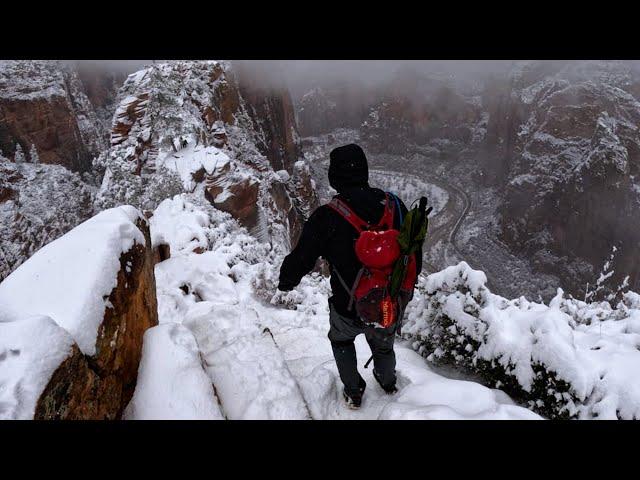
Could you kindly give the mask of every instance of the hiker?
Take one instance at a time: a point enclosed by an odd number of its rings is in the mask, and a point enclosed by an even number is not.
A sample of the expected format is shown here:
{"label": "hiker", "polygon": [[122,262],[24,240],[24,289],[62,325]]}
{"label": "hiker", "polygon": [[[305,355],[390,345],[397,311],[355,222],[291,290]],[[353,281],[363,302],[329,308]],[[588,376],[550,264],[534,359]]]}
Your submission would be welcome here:
{"label": "hiker", "polygon": [[[331,203],[317,208],[306,222],[297,245],[284,260],[280,272],[278,290],[289,291],[299,284],[303,276],[311,272],[320,256],[330,264],[332,295],[329,299],[330,319],[330,329],[328,335],[341,379],[344,385],[343,395],[348,407],[356,409],[360,407],[366,383],[358,371],[354,338],[363,332],[373,354],[374,367],[373,376],[387,394],[396,393],[395,355],[393,349],[394,337],[401,318],[385,329],[363,321],[353,307],[352,289],[363,266],[356,253],[355,242],[360,234],[356,228],[335,205],[353,213],[351,219],[358,218],[371,225],[377,225],[391,214],[393,228],[399,231],[401,221],[407,214],[407,208],[400,199],[379,189],[370,187],[368,181],[368,166],[365,154],[358,145],[351,144],[331,150],[328,176],[330,185],[338,192]],[[413,279],[409,282],[412,295],[415,278],[420,271],[422,263],[422,246],[415,252]]]}

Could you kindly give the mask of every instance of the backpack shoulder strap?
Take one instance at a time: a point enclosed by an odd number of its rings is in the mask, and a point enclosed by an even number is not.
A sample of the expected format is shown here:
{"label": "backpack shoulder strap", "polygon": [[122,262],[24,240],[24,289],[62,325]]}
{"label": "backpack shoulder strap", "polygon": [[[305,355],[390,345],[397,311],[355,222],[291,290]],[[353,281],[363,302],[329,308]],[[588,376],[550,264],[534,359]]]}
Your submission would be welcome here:
{"label": "backpack shoulder strap", "polygon": [[346,220],[360,233],[368,228],[368,223],[363,220],[358,216],[353,211],[347,204],[335,196],[327,205],[338,213]]}
{"label": "backpack shoulder strap", "polygon": [[394,202],[390,193],[385,193],[386,197],[385,209],[381,218],[378,224],[380,227],[384,226],[388,229],[394,229],[394,213],[395,207]]}

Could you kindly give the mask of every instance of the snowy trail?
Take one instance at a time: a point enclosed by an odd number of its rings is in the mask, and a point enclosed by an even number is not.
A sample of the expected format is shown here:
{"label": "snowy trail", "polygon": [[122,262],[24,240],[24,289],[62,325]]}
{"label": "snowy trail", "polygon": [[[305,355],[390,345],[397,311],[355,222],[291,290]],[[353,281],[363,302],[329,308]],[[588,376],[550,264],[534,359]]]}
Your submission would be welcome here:
{"label": "snowy trail", "polygon": [[[396,344],[397,370],[399,392],[392,396],[386,395],[372,377],[372,368],[362,368],[371,353],[362,334],[356,340],[359,368],[367,384],[362,409],[354,411],[347,408],[342,398],[342,387],[327,336],[329,325],[327,297],[329,292],[328,280],[317,274],[306,276],[294,291],[273,298],[281,255],[250,236],[226,215],[212,209],[206,215],[202,206],[189,203],[185,195],[161,203],[151,220],[153,239],[171,243],[171,257],[155,266],[160,324],[144,339],[164,341],[162,348],[147,347],[148,355],[162,355],[162,351],[174,351],[181,365],[146,358],[139,374],[139,386],[128,410],[131,418],[324,419],[535,419],[540,417],[526,409],[515,405],[504,393],[473,382],[447,378],[431,370],[425,360],[404,341]],[[181,324],[180,345],[166,345],[174,337],[153,332],[156,328],[167,330],[168,324]],[[196,253],[201,242],[207,242],[212,250]],[[211,381],[208,387],[201,380],[198,369]],[[188,383],[182,379],[183,372],[192,372]],[[214,398],[214,402],[202,401],[207,395]],[[194,356],[191,345],[195,345],[198,353]]]}
{"label": "snowy trail", "polygon": [[362,367],[371,354],[363,334],[356,338],[359,371],[367,383],[362,408],[355,411],[347,408],[342,398],[342,387],[327,336],[329,322],[327,313],[306,316],[294,311],[286,311],[266,307],[262,313],[272,322],[271,330],[278,346],[282,350],[287,365],[300,387],[313,419],[535,419],[539,418],[535,413],[514,404],[502,391],[489,389],[477,383],[446,378],[432,371],[421,357],[404,340],[396,343],[397,371],[399,392],[392,396],[385,394],[374,379],[371,365],[367,370]]}

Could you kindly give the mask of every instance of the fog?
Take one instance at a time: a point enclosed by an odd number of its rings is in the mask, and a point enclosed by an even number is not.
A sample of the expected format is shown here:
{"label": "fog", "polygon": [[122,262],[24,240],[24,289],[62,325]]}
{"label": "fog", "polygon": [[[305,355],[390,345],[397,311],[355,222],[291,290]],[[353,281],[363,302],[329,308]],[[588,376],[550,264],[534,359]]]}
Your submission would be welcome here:
{"label": "fog", "polygon": [[[332,85],[338,83],[347,83],[372,87],[383,85],[392,79],[400,69],[411,69],[417,72],[455,79],[483,76],[494,73],[503,73],[515,62],[511,61],[477,60],[464,61],[456,60],[434,60],[430,61],[400,60],[232,60],[233,64],[245,74],[264,85],[278,87],[287,86],[294,96],[300,94],[310,87]],[[68,61],[83,68],[122,73],[132,73],[146,65],[152,64],[155,60],[80,60],[82,61]]]}
{"label": "fog", "polygon": [[514,61],[485,61],[435,60],[431,61],[399,60],[284,60],[264,61],[235,61],[246,70],[269,84],[285,84],[295,96],[314,86],[327,86],[342,82],[356,86],[373,87],[386,85],[401,70],[409,69],[418,73],[432,75],[453,80],[481,78],[487,75],[504,73],[513,65]]}
{"label": "fog", "polygon": [[[388,83],[400,70],[411,70],[417,73],[436,77],[458,83],[471,82],[484,79],[488,76],[505,74],[518,60],[232,60],[235,69],[242,73],[241,78],[266,87],[288,88],[294,97],[298,97],[312,88],[332,86],[339,84],[355,87],[381,87]],[[146,65],[165,60],[83,60],[81,61],[68,61],[86,69],[94,69],[105,72],[124,73],[132,73]],[[635,61],[626,62],[631,68],[640,69],[640,62]],[[552,62],[565,63],[572,61],[556,60]]]}

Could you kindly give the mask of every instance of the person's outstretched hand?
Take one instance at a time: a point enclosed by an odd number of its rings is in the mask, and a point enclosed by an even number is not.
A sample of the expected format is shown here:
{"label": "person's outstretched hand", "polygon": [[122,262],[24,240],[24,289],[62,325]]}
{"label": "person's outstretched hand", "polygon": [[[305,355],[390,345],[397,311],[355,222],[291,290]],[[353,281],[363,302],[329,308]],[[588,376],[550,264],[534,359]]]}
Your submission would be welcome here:
{"label": "person's outstretched hand", "polygon": [[297,304],[301,302],[300,293],[295,291],[294,288],[287,285],[283,286],[287,290],[283,290],[279,285],[277,290],[275,292],[270,301],[271,304],[276,306],[283,307],[287,309],[295,309]]}

